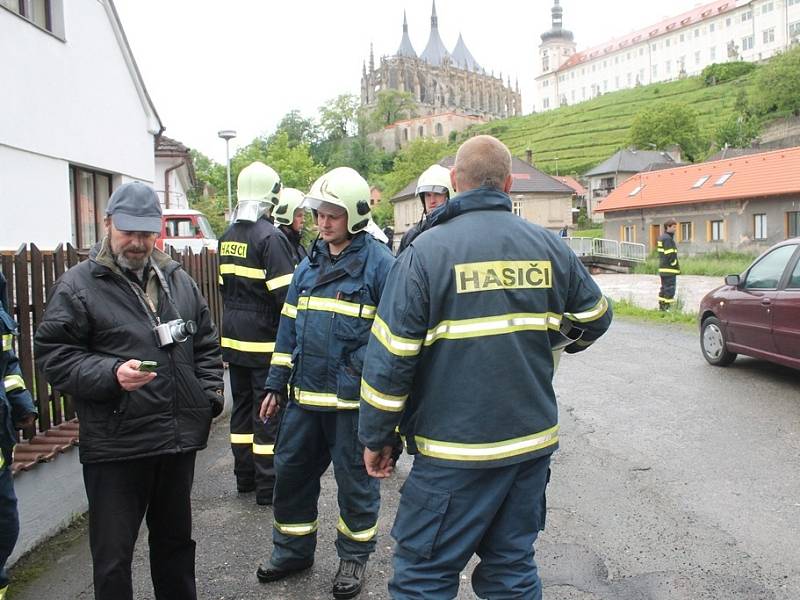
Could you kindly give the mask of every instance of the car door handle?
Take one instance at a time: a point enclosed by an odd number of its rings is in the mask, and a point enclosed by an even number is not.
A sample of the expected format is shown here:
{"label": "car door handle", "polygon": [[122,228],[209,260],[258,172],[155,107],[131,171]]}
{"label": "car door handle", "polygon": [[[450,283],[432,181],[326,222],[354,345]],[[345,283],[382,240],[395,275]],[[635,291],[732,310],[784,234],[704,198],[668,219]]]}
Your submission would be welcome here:
{"label": "car door handle", "polygon": [[769,306],[772,304],[771,299],[767,298],[763,298],[760,303],[764,306]]}

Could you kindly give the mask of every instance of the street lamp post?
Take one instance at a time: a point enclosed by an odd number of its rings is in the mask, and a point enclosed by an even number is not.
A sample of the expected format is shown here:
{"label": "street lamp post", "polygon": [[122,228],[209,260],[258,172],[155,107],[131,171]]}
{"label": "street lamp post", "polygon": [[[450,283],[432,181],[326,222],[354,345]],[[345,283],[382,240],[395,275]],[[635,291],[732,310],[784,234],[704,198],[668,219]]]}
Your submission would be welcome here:
{"label": "street lamp post", "polygon": [[229,220],[232,215],[232,205],[231,182],[229,147],[229,141],[236,137],[236,130],[218,130],[218,136],[226,141],[226,160],[227,182],[227,188],[228,210]]}

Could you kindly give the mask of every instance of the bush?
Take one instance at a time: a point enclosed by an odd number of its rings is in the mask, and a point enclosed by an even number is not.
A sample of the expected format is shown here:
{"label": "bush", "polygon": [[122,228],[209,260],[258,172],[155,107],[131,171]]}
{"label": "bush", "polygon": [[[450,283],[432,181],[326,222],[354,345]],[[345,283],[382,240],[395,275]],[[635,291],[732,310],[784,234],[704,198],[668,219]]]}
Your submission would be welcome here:
{"label": "bush", "polygon": [[738,61],[739,62],[719,63],[714,63],[704,68],[700,75],[706,86],[711,86],[720,83],[732,80],[752,72],[757,67],[754,63]]}

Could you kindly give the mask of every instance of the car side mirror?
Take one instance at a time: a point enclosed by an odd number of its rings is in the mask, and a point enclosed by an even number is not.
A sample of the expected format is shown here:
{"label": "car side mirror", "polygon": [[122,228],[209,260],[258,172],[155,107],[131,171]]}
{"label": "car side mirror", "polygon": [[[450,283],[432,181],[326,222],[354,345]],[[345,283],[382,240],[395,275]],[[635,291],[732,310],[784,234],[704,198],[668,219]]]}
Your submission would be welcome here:
{"label": "car side mirror", "polygon": [[733,275],[729,275],[725,277],[725,281],[726,285],[737,287],[740,285],[741,281],[740,276],[737,274]]}

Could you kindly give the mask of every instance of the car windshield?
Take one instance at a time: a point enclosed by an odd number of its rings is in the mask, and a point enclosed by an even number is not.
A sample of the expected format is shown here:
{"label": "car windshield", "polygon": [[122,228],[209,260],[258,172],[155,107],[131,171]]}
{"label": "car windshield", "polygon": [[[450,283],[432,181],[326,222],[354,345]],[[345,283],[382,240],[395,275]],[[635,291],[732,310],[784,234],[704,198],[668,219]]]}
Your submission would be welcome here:
{"label": "car windshield", "polygon": [[209,239],[216,239],[216,236],[207,219],[204,215],[199,215],[197,218],[197,222],[203,234],[203,237]]}
{"label": "car windshield", "polygon": [[745,288],[750,289],[776,289],[790,259],[798,246],[794,245],[785,245],[777,248],[768,253],[752,266],[748,272],[745,284]]}

